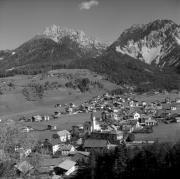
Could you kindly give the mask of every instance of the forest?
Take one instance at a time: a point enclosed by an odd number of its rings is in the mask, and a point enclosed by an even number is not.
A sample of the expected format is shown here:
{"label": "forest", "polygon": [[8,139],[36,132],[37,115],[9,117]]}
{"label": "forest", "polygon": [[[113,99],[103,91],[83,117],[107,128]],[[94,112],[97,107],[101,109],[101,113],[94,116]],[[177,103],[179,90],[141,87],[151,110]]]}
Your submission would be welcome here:
{"label": "forest", "polygon": [[130,179],[135,178],[142,179],[147,178],[145,179],[160,178],[168,178],[174,176],[178,176],[179,172],[180,160],[180,142],[175,144],[167,143],[160,143],[156,142],[155,144],[151,145],[140,146],[134,147],[127,147],[123,145],[116,147],[115,150],[111,151],[96,152],[92,152],[90,160],[86,163],[82,162],[80,167],[74,179]]}

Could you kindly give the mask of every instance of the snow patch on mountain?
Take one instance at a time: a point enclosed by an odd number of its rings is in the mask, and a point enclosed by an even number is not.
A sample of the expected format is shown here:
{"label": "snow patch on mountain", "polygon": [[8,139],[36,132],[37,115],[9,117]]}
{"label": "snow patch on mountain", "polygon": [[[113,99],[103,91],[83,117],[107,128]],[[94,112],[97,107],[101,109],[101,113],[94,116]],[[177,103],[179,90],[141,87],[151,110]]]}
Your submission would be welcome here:
{"label": "snow patch on mountain", "polygon": [[122,50],[120,46],[117,46],[116,48],[116,52],[119,52],[123,54],[127,54],[123,51],[125,50]]}
{"label": "snow patch on mountain", "polygon": [[154,60],[156,64],[159,64],[159,57],[160,59],[162,45],[159,45],[159,46],[151,48],[146,47],[148,46],[143,46],[141,50],[141,52],[142,56],[146,63],[151,64]]}
{"label": "snow patch on mountain", "polygon": [[136,59],[138,59],[148,64],[155,64],[160,67],[171,66],[175,66],[177,63],[180,64],[180,60],[179,62],[180,56],[180,26],[174,23],[173,21],[169,20],[157,20],[150,23],[142,25],[135,25],[128,29],[124,31],[118,39],[111,46],[115,51],[124,54],[126,54]]}

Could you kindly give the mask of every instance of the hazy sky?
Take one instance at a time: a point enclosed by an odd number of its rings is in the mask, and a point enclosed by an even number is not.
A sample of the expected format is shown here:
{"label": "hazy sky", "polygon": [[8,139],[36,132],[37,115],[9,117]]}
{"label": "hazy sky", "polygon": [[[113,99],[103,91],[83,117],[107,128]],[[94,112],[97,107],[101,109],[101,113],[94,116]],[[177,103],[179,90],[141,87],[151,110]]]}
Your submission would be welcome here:
{"label": "hazy sky", "polygon": [[122,31],[134,24],[138,24],[147,23],[158,18],[165,19],[171,19],[180,25],[180,0],[0,0],[0,49],[12,49],[17,47],[37,34],[42,32],[46,26],[49,26],[55,24],[65,27],[83,30],[88,35],[99,38],[98,40],[111,42],[118,38],[118,37]]}

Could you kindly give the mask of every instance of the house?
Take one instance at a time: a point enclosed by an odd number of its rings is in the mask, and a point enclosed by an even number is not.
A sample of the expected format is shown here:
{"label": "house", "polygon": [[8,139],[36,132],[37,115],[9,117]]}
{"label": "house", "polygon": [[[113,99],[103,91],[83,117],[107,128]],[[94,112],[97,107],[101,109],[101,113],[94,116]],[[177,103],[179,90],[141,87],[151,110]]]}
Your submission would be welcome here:
{"label": "house", "polygon": [[27,133],[33,130],[33,128],[29,126],[26,126],[21,129],[23,133],[24,132],[28,132]]}
{"label": "house", "polygon": [[69,159],[68,159],[64,161],[58,165],[59,166],[54,168],[54,169],[57,175],[58,172],[58,176],[59,174],[68,176],[74,172],[77,168],[76,166],[76,162],[73,161]]}
{"label": "house", "polygon": [[88,138],[90,139],[86,139],[84,143],[83,148],[84,148],[86,152],[91,152],[93,150],[97,151],[101,151],[107,149],[108,149],[109,142],[107,140],[99,139],[92,139]]}
{"label": "house", "polygon": [[60,144],[56,146],[56,150],[53,150],[53,154],[57,155],[61,155],[66,156],[70,154],[70,152],[74,152],[76,150],[74,146],[70,144]]}
{"label": "house", "polygon": [[72,127],[72,136],[80,137],[79,136],[81,132],[82,134],[83,129],[83,125],[75,125],[73,126]]}
{"label": "house", "polygon": [[123,139],[123,133],[122,131],[112,130],[110,131],[94,132],[92,132],[90,138],[93,139],[101,139],[109,141],[111,144],[119,144]]}
{"label": "house", "polygon": [[58,165],[67,159],[70,159],[66,157],[56,158],[52,158],[48,157],[50,158],[43,158],[40,162],[40,168],[39,166],[38,171],[41,175],[43,173],[47,173],[47,174],[51,172],[56,167],[58,167]]}
{"label": "house", "polygon": [[177,117],[175,118],[177,123],[180,123],[180,117]]}
{"label": "house", "polygon": [[142,116],[137,112],[135,112],[133,116],[135,120],[140,120],[138,119]]}
{"label": "house", "polygon": [[33,151],[29,148],[30,149],[19,148],[14,149],[17,151],[15,152],[19,152],[20,156],[20,159],[28,157],[31,153]]}
{"label": "house", "polygon": [[148,104],[144,101],[140,102],[142,103],[142,106],[146,106]]}
{"label": "house", "polygon": [[54,118],[58,118],[61,117],[61,112],[55,111],[53,116]]}
{"label": "house", "polygon": [[28,174],[29,175],[33,173],[33,171],[34,167],[28,162],[26,161],[22,161],[24,162],[21,162],[15,165],[15,167],[17,170],[17,174],[22,175],[20,174],[27,175]]}
{"label": "house", "polygon": [[61,142],[66,142],[70,140],[71,139],[71,135],[69,131],[65,130],[61,130],[63,131],[58,131],[57,133]]}
{"label": "house", "polygon": [[172,105],[171,108],[172,111],[176,111],[177,109],[178,108],[174,105]]}
{"label": "house", "polygon": [[114,120],[119,120],[121,118],[119,118],[117,113],[113,113],[113,116]]}
{"label": "house", "polygon": [[49,121],[50,119],[51,118],[47,115],[45,115],[41,118],[45,121]]}
{"label": "house", "polygon": [[90,152],[80,151],[76,151],[74,152],[70,152],[71,158],[72,160],[78,163],[83,162],[88,163],[90,155]]}
{"label": "house", "polygon": [[135,107],[135,102],[134,101],[130,101],[129,104],[130,107]]}
{"label": "house", "polygon": [[131,132],[129,133],[133,132],[134,129],[132,125],[128,124],[123,124],[122,126],[122,130],[124,133]]}
{"label": "house", "polygon": [[34,116],[32,118],[32,122],[35,122],[33,121],[38,122],[42,121],[42,117],[39,115]]}
{"label": "house", "polygon": [[148,126],[153,126],[157,125],[157,121],[153,119],[149,119],[145,120],[145,125]]}
{"label": "house", "polygon": [[178,98],[177,100],[176,98],[176,103],[180,103],[180,98]]}

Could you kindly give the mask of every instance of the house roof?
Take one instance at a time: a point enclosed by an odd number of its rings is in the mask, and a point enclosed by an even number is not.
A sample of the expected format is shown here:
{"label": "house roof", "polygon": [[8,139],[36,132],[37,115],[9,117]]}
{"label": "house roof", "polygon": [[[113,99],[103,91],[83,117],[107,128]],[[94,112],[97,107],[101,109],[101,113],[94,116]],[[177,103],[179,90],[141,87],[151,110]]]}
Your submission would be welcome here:
{"label": "house roof", "polygon": [[83,155],[88,157],[90,154],[90,152],[80,151],[74,151],[69,153],[72,155],[74,155],[78,154]]}
{"label": "house roof", "polygon": [[53,138],[50,143],[53,145],[51,146],[59,145],[61,142],[59,138],[57,139],[55,139]]}
{"label": "house roof", "polygon": [[25,161],[21,162],[15,166],[18,170],[25,174],[34,168],[29,162]]}
{"label": "house roof", "polygon": [[57,133],[59,136],[70,135],[70,132],[66,130],[61,130],[63,131],[58,131]]}
{"label": "house roof", "polygon": [[59,144],[59,148],[58,151],[70,151],[71,150],[73,146],[70,144]]}
{"label": "house roof", "polygon": [[42,160],[40,163],[40,166],[42,167],[46,167],[55,166],[53,167],[57,166],[62,162],[68,158],[66,157],[67,158],[63,157],[61,158],[51,158],[47,159],[47,158]]}
{"label": "house roof", "polygon": [[84,148],[103,148],[107,146],[108,142],[107,140],[97,139],[88,139],[86,140],[85,140],[84,144]]}
{"label": "house roof", "polygon": [[[43,131],[38,133],[38,139],[41,141],[45,141],[43,140],[48,139],[50,142],[52,139],[53,134],[57,134],[56,131]],[[54,140],[54,139],[53,138],[53,140]]]}
{"label": "house roof", "polygon": [[156,123],[157,121],[153,119],[148,119],[144,121],[147,122],[151,122]]}
{"label": "house roof", "polygon": [[58,167],[68,171],[70,169],[77,164],[75,163],[77,162],[75,162],[71,160],[68,159],[58,165]]}

